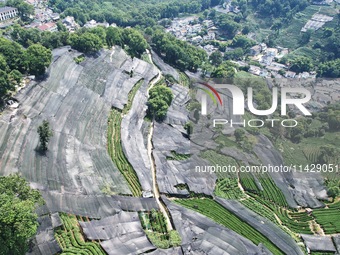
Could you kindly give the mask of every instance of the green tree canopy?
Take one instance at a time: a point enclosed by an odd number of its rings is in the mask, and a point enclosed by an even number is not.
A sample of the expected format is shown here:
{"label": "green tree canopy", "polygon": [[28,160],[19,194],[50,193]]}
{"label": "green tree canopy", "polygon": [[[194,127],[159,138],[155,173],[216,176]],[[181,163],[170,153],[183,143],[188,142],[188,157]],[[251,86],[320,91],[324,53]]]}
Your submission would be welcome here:
{"label": "green tree canopy", "polygon": [[233,40],[231,46],[236,47],[242,48],[242,49],[246,50],[255,45],[256,43],[256,42],[250,39],[243,35],[238,35],[233,38]]}
{"label": "green tree canopy", "polygon": [[329,61],[319,65],[318,70],[318,76],[323,77],[334,78],[336,78],[340,77],[340,59],[337,59],[333,61]]}
{"label": "green tree canopy", "polygon": [[129,28],[123,30],[123,34],[122,35],[124,43],[128,45],[129,47],[129,49],[128,50],[130,55],[134,57],[140,57],[147,48],[148,47],[148,43],[147,42],[143,36],[138,30]]}
{"label": "green tree canopy", "polygon": [[43,201],[39,192],[31,189],[26,181],[17,174],[13,175],[0,177],[0,240],[1,254],[5,254],[18,255],[25,254],[28,248],[28,239],[33,236],[36,232],[38,224],[37,220],[37,216],[34,212],[38,204],[42,204]]}
{"label": "green tree canopy", "polygon": [[0,98],[3,98],[7,93],[9,91],[13,89],[11,85],[8,80],[8,76],[7,73],[1,70],[0,71]]}
{"label": "green tree canopy", "polygon": [[312,60],[310,58],[301,56],[299,57],[297,57],[291,61],[291,64],[290,69],[295,72],[307,72],[312,70],[313,68]]}
{"label": "green tree canopy", "polygon": [[109,47],[112,47],[114,45],[118,45],[122,46],[122,33],[120,28],[116,27],[108,27],[106,33],[106,41]]}
{"label": "green tree canopy", "polygon": [[173,97],[172,90],[165,86],[156,86],[149,91],[148,109],[148,113],[152,118],[153,116],[156,120],[160,121],[164,119],[167,113],[167,111],[172,101]]}
{"label": "green tree canopy", "polygon": [[8,69],[8,66],[5,58],[1,53],[0,55],[0,70],[5,71],[9,70]]}
{"label": "green tree canopy", "polygon": [[239,129],[236,129],[234,133],[236,141],[240,142],[244,140],[246,136],[246,132],[241,128],[237,128]]}
{"label": "green tree canopy", "polygon": [[53,134],[52,130],[50,129],[49,122],[46,120],[44,120],[42,124],[39,126],[37,131],[39,135],[40,145],[40,147],[41,151],[45,152],[47,149],[47,145],[49,141]]}
{"label": "green tree canopy", "polygon": [[340,152],[336,147],[329,145],[325,145],[320,147],[320,152],[318,157],[318,161],[317,163],[325,164],[329,163],[333,163],[334,162],[329,162],[333,159],[338,158]]}
{"label": "green tree canopy", "polygon": [[82,52],[85,53],[92,53],[97,51],[101,49],[103,45],[101,40],[100,37],[94,34],[89,32],[85,32],[85,33],[79,35],[77,34],[73,34],[70,36],[71,46],[77,50]]}
{"label": "green tree canopy", "polygon": [[217,66],[221,64],[223,60],[223,57],[220,51],[216,51],[214,52],[210,55],[209,60],[210,60],[212,64]]}
{"label": "green tree canopy", "polygon": [[235,77],[236,71],[235,72],[235,67],[228,62],[225,62],[220,65],[211,73],[211,77],[214,78],[231,78]]}
{"label": "green tree canopy", "polygon": [[52,55],[51,50],[50,50],[39,44],[35,44],[30,46],[29,46],[25,53],[25,60],[29,73],[36,75],[41,75],[45,73],[46,68],[50,65],[52,57]]}
{"label": "green tree canopy", "polygon": [[11,70],[15,69],[20,71],[24,70],[24,50],[18,43],[10,41],[4,38],[0,37],[0,52],[5,59],[8,66]]}

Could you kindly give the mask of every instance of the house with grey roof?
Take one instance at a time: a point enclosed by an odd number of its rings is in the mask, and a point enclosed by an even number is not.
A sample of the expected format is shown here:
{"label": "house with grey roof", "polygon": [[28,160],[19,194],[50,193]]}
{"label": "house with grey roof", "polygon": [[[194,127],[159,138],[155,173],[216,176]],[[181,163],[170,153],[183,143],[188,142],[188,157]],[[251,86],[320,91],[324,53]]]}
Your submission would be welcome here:
{"label": "house with grey roof", "polygon": [[5,21],[12,18],[16,17],[18,13],[18,10],[16,8],[10,7],[4,6],[6,7],[1,7],[0,10],[0,22]]}

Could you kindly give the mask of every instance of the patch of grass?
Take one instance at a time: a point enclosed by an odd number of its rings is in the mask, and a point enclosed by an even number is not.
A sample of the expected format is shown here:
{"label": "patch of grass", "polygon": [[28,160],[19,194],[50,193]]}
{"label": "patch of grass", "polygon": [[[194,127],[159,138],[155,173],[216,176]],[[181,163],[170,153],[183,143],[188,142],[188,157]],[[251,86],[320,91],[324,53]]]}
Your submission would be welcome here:
{"label": "patch of grass", "polygon": [[[239,165],[237,161],[231,157],[220,154],[213,150],[207,150],[203,152],[201,152],[200,157],[209,161],[212,165],[227,166],[231,165],[232,166],[236,166],[238,167]],[[225,178],[235,178],[237,177],[236,173],[227,172],[223,173],[219,172],[216,172],[217,177],[222,179]]]}
{"label": "patch of grass", "polygon": [[85,56],[83,54],[79,56],[74,58],[74,61],[78,64],[79,64],[85,60]]}
{"label": "patch of grass", "polygon": [[218,179],[216,183],[215,189],[214,191],[215,195],[226,199],[240,199],[244,197],[245,195],[240,189],[238,185],[238,179],[236,178],[226,178],[222,179]]}
{"label": "patch of grass", "polygon": [[222,134],[223,135],[220,135],[216,138],[215,139],[216,142],[224,147],[239,147],[239,145],[233,140]]}
{"label": "patch of grass", "polygon": [[179,84],[185,87],[189,87],[190,85],[190,80],[188,76],[184,73],[179,71],[180,79],[179,83],[181,83]]}
{"label": "patch of grass", "polygon": [[259,196],[268,201],[279,206],[286,207],[287,209],[288,205],[284,196],[282,192],[276,185],[274,181],[270,176],[268,173],[259,173],[261,174],[256,174],[256,176],[259,181],[262,188],[258,194]]}
{"label": "patch of grass", "polygon": [[173,156],[167,156],[166,159],[169,160],[178,160],[176,161],[186,160],[190,158],[191,156],[191,154],[182,154],[178,153],[175,151],[171,151],[171,155]]}
{"label": "patch of grass", "polygon": [[322,53],[320,49],[314,49],[307,47],[301,47],[291,52],[285,56],[286,57],[284,58],[293,59],[299,56],[307,57],[312,59],[316,59],[320,58],[320,57]]}
{"label": "patch of grass", "polygon": [[332,252],[315,252],[313,251],[309,254],[312,255],[333,255],[336,253]]}
{"label": "patch of grass", "polygon": [[167,230],[166,221],[163,215],[160,211],[154,209],[149,212],[140,212],[139,215],[141,222],[142,226],[151,242],[157,247],[162,249],[166,249],[172,247],[179,246],[181,243],[181,238],[177,231],[173,230],[169,232]]}
{"label": "patch of grass", "polygon": [[236,73],[236,77],[239,78],[243,79],[246,78],[255,78],[256,76],[248,72],[243,71],[239,71]]}
{"label": "patch of grass", "polygon": [[[280,32],[277,39],[275,40],[276,44],[285,47],[292,49],[298,49],[300,45],[299,42],[302,34],[300,30],[315,13],[323,14],[334,17],[336,14],[336,9],[330,6],[323,6],[311,5],[301,12],[295,14],[292,20],[287,27],[283,28]],[[334,18],[333,21],[327,23],[321,28],[317,31],[313,32],[311,38],[310,43],[307,44],[307,46],[311,46],[317,41],[321,39],[322,29],[323,27],[327,27],[331,24],[331,28],[336,22]]]}
{"label": "patch of grass", "polygon": [[151,62],[148,54],[147,53],[143,53],[141,56],[141,59],[146,62],[150,64],[152,64],[152,62]]}

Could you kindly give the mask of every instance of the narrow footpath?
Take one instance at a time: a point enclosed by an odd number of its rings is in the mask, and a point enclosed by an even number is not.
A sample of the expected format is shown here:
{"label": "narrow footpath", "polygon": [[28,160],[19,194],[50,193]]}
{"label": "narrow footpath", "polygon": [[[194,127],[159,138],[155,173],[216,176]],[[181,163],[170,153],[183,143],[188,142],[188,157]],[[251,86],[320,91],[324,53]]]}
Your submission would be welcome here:
{"label": "narrow footpath", "polygon": [[[155,159],[154,161],[153,152],[153,146],[152,142],[154,126],[154,121],[153,119],[151,124],[149,132],[148,137],[147,147],[148,155],[151,165],[152,176],[153,186],[152,184],[153,189],[153,193],[157,203],[159,206],[160,210],[164,216],[166,220],[167,224],[166,223],[168,232],[169,231],[173,230],[173,227],[166,207],[162,201],[160,201],[160,195],[157,183],[156,168]],[[162,78],[161,72],[154,64],[150,53],[147,49],[147,53],[150,59],[150,62],[157,68],[158,72],[157,78],[151,81],[151,84],[147,92],[147,93],[149,97],[149,93],[150,89]]]}

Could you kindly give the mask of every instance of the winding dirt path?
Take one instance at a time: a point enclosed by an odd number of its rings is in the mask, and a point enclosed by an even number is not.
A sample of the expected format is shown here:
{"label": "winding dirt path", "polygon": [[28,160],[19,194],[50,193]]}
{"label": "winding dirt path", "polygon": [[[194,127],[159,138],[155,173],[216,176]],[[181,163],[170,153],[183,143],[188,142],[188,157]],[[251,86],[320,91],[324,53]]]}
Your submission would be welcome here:
{"label": "winding dirt path", "polygon": [[[154,126],[154,121],[153,119],[151,124],[149,132],[148,137],[147,147],[148,155],[151,165],[152,176],[153,186],[152,184],[153,189],[153,193],[157,203],[159,206],[160,210],[164,216],[166,220],[167,224],[166,223],[168,232],[169,231],[173,230],[173,227],[167,210],[166,207],[162,201],[160,201],[160,195],[157,183],[156,168],[155,161],[153,155],[153,146],[152,141]],[[147,53],[150,59],[150,62],[156,67],[158,71],[158,75],[156,79],[152,80],[150,84],[151,84],[147,91],[148,97],[150,89],[154,87],[154,86],[162,77],[161,71],[154,65],[150,52],[147,49]]]}

